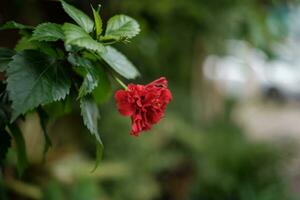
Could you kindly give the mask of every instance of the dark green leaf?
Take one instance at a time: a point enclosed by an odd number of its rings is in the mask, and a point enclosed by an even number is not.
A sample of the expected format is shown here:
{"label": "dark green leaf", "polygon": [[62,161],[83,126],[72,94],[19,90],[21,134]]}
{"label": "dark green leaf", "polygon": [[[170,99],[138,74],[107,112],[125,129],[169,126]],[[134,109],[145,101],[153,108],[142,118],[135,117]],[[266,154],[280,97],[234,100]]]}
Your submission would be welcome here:
{"label": "dark green leaf", "polygon": [[52,145],[51,140],[49,137],[48,133],[47,124],[49,120],[49,117],[45,111],[41,109],[38,109],[38,112],[37,112],[39,116],[40,122],[40,124],[42,128],[44,135],[45,142],[44,151],[44,157],[48,150]]}
{"label": "dark green leaf", "polygon": [[103,149],[104,148],[100,137],[98,133],[98,121],[100,117],[98,108],[96,103],[89,98],[87,97],[85,97],[80,100],[80,102],[81,114],[83,118],[83,121],[85,125],[93,136],[95,137],[97,141],[96,146],[96,161],[94,169],[91,171],[94,171],[97,167],[102,159]]}
{"label": "dark green leaf", "polygon": [[10,132],[11,132],[16,144],[16,149],[18,161],[17,170],[18,168],[19,175],[22,175],[24,171],[28,166],[28,160],[27,158],[25,141],[21,132],[19,128],[16,124],[8,124],[9,128]]}
{"label": "dark green leaf", "polygon": [[7,89],[9,93],[9,96],[12,101],[12,108],[13,110],[12,121],[16,119],[20,114],[24,114],[28,111],[39,106],[63,99],[64,99],[69,92],[70,88],[70,80],[65,71],[65,66],[62,65],[53,58],[50,57],[45,54],[35,50],[26,50],[21,52],[20,52],[13,57],[13,61],[9,62],[9,67],[7,71]]}
{"label": "dark green leaf", "polygon": [[64,38],[64,34],[61,25],[53,23],[44,23],[39,25],[35,28],[35,29],[31,38],[32,40],[45,41],[56,41],[60,39],[63,40]]}
{"label": "dark green leaf", "polygon": [[79,25],[88,33],[92,32],[94,27],[94,23],[90,18],[89,16],[88,16],[80,10],[69,4],[61,0],[61,1],[63,8],[68,15]]}
{"label": "dark green leaf", "polygon": [[102,142],[98,133],[98,121],[100,118],[99,111],[96,103],[92,101],[93,100],[87,97],[83,97],[80,101],[81,114],[83,118],[83,121],[85,125],[88,129],[92,135],[94,135],[97,141],[102,144]]}
{"label": "dark green leaf", "polygon": [[30,36],[23,36],[18,42],[16,46],[15,45],[15,50],[19,52],[20,51],[32,49],[37,49],[42,52],[53,57],[61,57],[58,52],[55,48],[51,43],[43,42],[32,40]]}
{"label": "dark green leaf", "polygon": [[3,177],[2,170],[0,170],[0,199],[3,200],[8,200],[7,194],[6,191],[7,188],[5,187],[6,185]]}
{"label": "dark green leaf", "polygon": [[18,42],[16,46],[15,45],[15,50],[19,52],[20,51],[31,49],[36,49],[44,53],[53,57],[62,57],[64,56],[62,50],[58,49],[56,49],[54,45],[50,43],[41,41],[41,42],[36,40],[32,40],[30,36],[23,36]]}
{"label": "dark green leaf", "polygon": [[79,90],[79,98],[80,98],[92,92],[98,85],[98,84],[100,77],[99,71],[95,65],[89,60],[85,58],[77,56],[72,55],[68,57],[69,62],[73,65],[77,67],[76,68],[75,70],[79,70],[81,75],[84,77],[83,83],[82,84]]}
{"label": "dark green leaf", "polygon": [[94,40],[93,39],[90,35],[86,33],[83,29],[76,25],[68,23],[63,24],[63,28],[65,36],[65,40],[66,44],[71,45],[75,45],[86,49],[95,51],[99,53],[103,53],[105,50],[105,48],[101,43]]}
{"label": "dark green leaf", "polygon": [[94,68],[88,68],[84,67],[86,71],[86,75],[85,76],[82,84],[79,90],[79,96],[80,98],[87,95],[88,94],[92,92],[98,85],[99,79],[99,71],[93,67]]}
{"label": "dark green leaf", "polygon": [[0,91],[1,89],[0,96],[0,130],[3,129],[5,129],[6,125],[9,123],[11,116],[10,118],[11,108],[11,103],[9,101],[8,92],[4,89],[6,89],[6,85],[4,84],[0,84]]}
{"label": "dark green leaf", "polygon": [[92,7],[94,17],[96,32],[97,38],[101,35],[102,31],[102,20],[99,14],[100,7],[100,6],[99,4],[99,9],[97,10],[96,10]]}
{"label": "dark green leaf", "polygon": [[[0,130],[5,128],[6,125],[9,121],[10,120],[8,112],[5,109],[5,105],[1,106],[2,108],[0,110]],[[4,100],[2,99],[4,94],[6,96],[8,94],[5,94],[1,93],[1,104],[6,104],[2,102]],[[5,98],[7,97],[3,97]]]}
{"label": "dark green leaf", "polygon": [[135,36],[140,32],[140,28],[138,22],[132,18],[125,15],[117,15],[109,19],[106,30],[105,37],[115,38],[117,40],[125,39],[129,39]]}
{"label": "dark green leaf", "polygon": [[105,53],[101,54],[100,55],[108,65],[114,69],[117,72],[124,77],[128,79],[133,79],[140,75],[138,71],[132,63],[121,53],[114,48],[107,45]]}
{"label": "dark green leaf", "polygon": [[7,152],[8,152],[8,150],[11,146],[11,138],[8,132],[4,129],[4,128],[0,130],[0,166],[2,165],[4,160],[5,160]]}
{"label": "dark green leaf", "polygon": [[14,51],[6,48],[0,48],[0,72],[4,72],[7,68],[8,67],[8,63],[12,60],[12,56],[16,53]]}
{"label": "dark green leaf", "polygon": [[24,25],[13,21],[9,21],[4,24],[0,25],[0,30],[4,30],[15,29],[33,29],[33,27],[31,26]]}

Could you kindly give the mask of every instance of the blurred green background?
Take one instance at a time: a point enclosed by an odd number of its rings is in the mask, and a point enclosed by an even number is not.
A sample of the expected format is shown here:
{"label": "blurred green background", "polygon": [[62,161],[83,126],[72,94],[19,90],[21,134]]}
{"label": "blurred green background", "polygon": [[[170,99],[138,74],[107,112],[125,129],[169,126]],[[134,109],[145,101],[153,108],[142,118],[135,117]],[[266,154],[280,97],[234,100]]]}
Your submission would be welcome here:
{"label": "blurred green background", "polygon": [[[27,148],[31,164],[23,177],[18,177],[15,168],[15,152],[11,150],[0,177],[0,199],[91,200],[293,200],[300,199],[299,180],[299,156],[298,152],[300,109],[297,90],[287,93],[295,86],[275,87],[270,80],[263,84],[259,81],[234,82],[234,88],[223,87],[231,84],[230,79],[223,79],[231,69],[226,66],[220,69],[216,67],[211,73],[213,65],[208,58],[217,58],[221,64],[229,62],[229,67],[241,62],[251,66],[258,54],[263,56],[264,66],[280,58],[284,61],[284,51],[277,51],[283,48],[277,45],[289,42],[299,47],[299,34],[290,35],[297,25],[292,19],[298,8],[297,1],[279,0],[112,0],[72,0],[68,2],[91,14],[90,4],[101,4],[101,14],[105,22],[114,14],[122,13],[136,18],[141,25],[142,33],[128,44],[118,46],[141,71],[142,77],[134,82],[139,83],[146,83],[161,76],[167,77],[173,97],[164,119],[150,131],[136,138],[129,135],[130,127],[129,120],[119,115],[112,97],[100,107],[101,111],[100,132],[105,147],[103,160],[97,170],[91,174],[94,162],[94,144],[85,132],[78,113],[76,111],[52,121],[49,127],[53,146],[47,155],[46,162],[42,162],[43,139],[36,114],[29,114],[21,126],[25,136]],[[61,23],[70,20],[57,1],[47,0],[0,0],[0,23],[11,20],[26,24],[34,25],[46,21]],[[13,47],[17,43],[18,35],[13,31],[2,31],[0,35],[0,46]],[[294,48],[292,56],[297,60],[300,49]],[[285,74],[285,82],[291,78],[288,73],[280,71],[280,75]],[[237,86],[243,87],[238,95],[231,95],[230,91],[239,92]],[[232,48],[236,54],[242,54],[237,62],[233,55]],[[238,41],[245,45],[230,45],[232,40]],[[256,85],[256,92],[248,96],[248,92]],[[223,72],[214,78],[208,74],[218,74],[219,70]],[[259,72],[259,77],[271,74]],[[240,72],[233,69],[233,75]],[[298,74],[296,69],[290,74]],[[300,79],[295,78],[295,82],[300,83]],[[292,64],[297,69],[298,63]]]}

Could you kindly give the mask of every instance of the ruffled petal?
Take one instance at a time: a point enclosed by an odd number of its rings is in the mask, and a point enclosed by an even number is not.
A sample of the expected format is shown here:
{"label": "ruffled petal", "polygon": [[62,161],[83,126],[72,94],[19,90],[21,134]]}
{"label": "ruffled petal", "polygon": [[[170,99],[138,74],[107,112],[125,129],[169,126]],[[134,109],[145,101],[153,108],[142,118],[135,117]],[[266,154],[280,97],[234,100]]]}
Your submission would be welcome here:
{"label": "ruffled petal", "polygon": [[125,116],[131,116],[134,112],[134,106],[130,100],[130,96],[129,98],[127,91],[122,90],[118,90],[115,94],[115,101],[116,99],[118,109],[121,114]]}
{"label": "ruffled petal", "polygon": [[167,87],[168,82],[167,81],[165,77],[162,77],[146,85],[149,86],[164,87]]}
{"label": "ruffled petal", "polygon": [[142,131],[146,131],[151,129],[153,125],[159,122],[163,118],[166,106],[172,99],[172,95],[170,91],[167,87],[167,82],[166,78],[162,77],[146,85],[141,85],[129,84],[127,90],[118,90],[115,95],[115,99],[117,103],[118,109],[121,114],[127,116],[131,116],[132,125],[131,128],[131,135],[138,136]]}

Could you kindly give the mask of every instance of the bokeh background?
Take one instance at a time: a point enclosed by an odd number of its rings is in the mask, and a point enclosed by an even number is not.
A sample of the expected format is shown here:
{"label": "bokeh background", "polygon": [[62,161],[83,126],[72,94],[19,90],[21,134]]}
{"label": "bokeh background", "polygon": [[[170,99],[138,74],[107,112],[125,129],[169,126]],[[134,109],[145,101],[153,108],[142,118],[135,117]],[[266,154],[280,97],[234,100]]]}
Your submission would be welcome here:
{"label": "bokeh background", "polygon": [[[49,127],[53,146],[43,162],[43,138],[36,114],[30,113],[21,125],[26,140],[27,150],[30,160],[30,167],[22,177],[18,176],[15,169],[16,158],[14,150],[10,150],[7,161],[0,178],[0,199],[15,200],[39,199],[52,200],[295,200],[300,199],[300,23],[300,8],[297,0],[120,0],[70,0],[68,2],[91,14],[90,4],[102,4],[101,15],[105,22],[113,15],[120,13],[126,14],[137,19],[141,25],[142,31],[140,35],[127,44],[116,46],[132,60],[141,72],[142,77],[133,82],[146,83],[161,76],[167,77],[174,98],[167,110],[165,118],[150,131],[137,138],[129,135],[130,123],[128,119],[119,115],[112,97],[100,107],[101,111],[100,132],[105,148],[103,161],[95,172],[91,173],[94,163],[94,144],[84,129],[78,111],[71,112],[52,121]],[[72,20],[63,12],[59,2],[50,0],[0,0],[0,23],[11,20],[26,24],[33,25],[46,21],[61,23]],[[13,47],[17,44],[18,34],[13,31],[1,31],[0,36],[0,46]],[[62,107],[58,114],[69,109]]]}

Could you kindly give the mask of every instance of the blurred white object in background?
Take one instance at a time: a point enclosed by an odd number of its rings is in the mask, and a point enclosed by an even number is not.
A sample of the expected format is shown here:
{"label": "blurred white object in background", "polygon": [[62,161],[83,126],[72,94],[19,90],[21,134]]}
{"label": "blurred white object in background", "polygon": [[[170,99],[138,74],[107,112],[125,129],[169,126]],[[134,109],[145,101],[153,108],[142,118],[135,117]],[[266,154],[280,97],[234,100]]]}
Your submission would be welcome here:
{"label": "blurred white object in background", "polygon": [[241,99],[255,96],[259,94],[262,94],[268,97],[278,99],[276,100],[300,99],[300,48],[298,56],[291,56],[296,53],[294,51],[288,52],[286,47],[289,43],[281,44],[281,49],[278,44],[278,49],[280,49],[286,53],[281,53],[282,56],[272,60],[268,60],[266,55],[262,51],[252,47],[244,41],[232,40],[228,42],[228,54],[225,56],[221,56],[211,55],[205,60],[203,70],[204,76],[208,79],[214,81],[218,89],[225,95]]}

